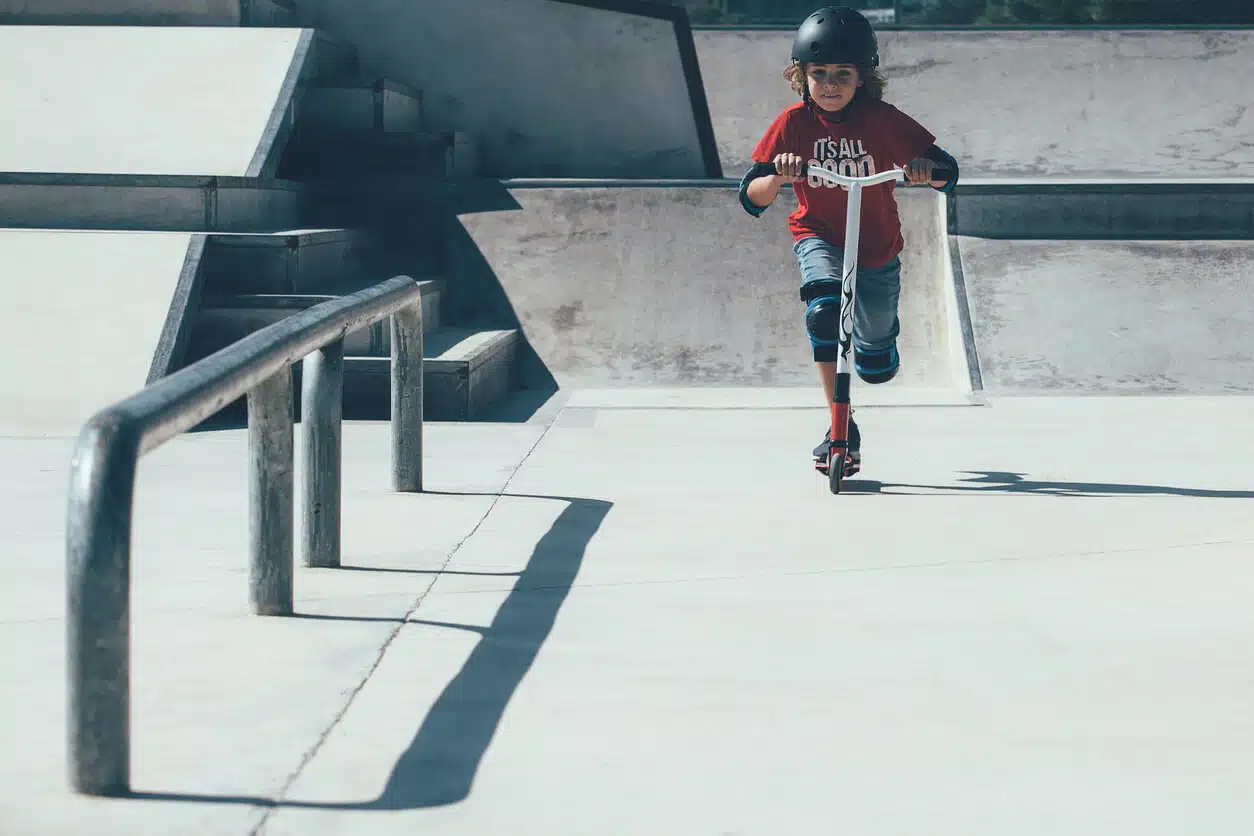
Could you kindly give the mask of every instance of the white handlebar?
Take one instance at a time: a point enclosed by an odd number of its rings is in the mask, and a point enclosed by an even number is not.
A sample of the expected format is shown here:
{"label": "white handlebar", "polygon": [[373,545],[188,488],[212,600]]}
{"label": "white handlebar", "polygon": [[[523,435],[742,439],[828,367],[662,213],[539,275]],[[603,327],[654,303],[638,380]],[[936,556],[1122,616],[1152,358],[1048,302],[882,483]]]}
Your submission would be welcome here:
{"label": "white handlebar", "polygon": [[867,177],[861,177],[857,178],[844,176],[823,167],[814,165],[807,165],[802,172],[803,176],[812,175],[837,185],[851,186],[855,185],[868,186],[894,181],[904,180],[905,174],[901,168],[895,168]]}

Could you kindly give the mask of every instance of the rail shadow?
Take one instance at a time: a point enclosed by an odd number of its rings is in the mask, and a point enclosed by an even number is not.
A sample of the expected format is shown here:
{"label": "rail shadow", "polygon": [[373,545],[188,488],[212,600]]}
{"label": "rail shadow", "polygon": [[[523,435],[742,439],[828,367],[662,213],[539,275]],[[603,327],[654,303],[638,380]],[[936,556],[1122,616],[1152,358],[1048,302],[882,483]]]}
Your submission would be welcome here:
{"label": "rail shadow", "polygon": [[[331,621],[389,622],[465,630],[481,637],[456,676],[447,684],[396,763],[377,798],[358,802],[328,803],[292,801],[256,796],[234,796],[135,790],[121,797],[137,800],[241,805],[274,808],[395,811],[444,806],[464,800],[470,793],[475,776],[512,697],[536,659],[577,576],[588,548],[613,506],[610,502],[590,499],[507,494],[511,497],[563,501],[567,505],[535,547],[521,573],[498,573],[502,577],[517,577],[516,584],[487,627],[422,620],[306,614],[295,617]],[[422,570],[395,570],[358,567],[347,571],[417,572]]]}

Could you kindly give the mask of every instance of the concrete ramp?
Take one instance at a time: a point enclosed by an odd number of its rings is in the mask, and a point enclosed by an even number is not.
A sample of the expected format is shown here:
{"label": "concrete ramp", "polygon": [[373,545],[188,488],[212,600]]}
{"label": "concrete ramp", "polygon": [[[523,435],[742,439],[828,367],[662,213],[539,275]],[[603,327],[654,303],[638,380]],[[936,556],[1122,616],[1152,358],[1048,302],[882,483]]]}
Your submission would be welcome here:
{"label": "concrete ramp", "polygon": [[[651,386],[817,386],[817,377],[804,330],[799,273],[785,219],[796,199],[786,192],[762,219],[753,219],[739,207],[735,182],[711,183],[673,183],[511,187],[505,197],[514,209],[462,213],[463,241],[454,256],[459,279],[449,287],[450,303],[463,316],[476,306],[517,322],[544,367],[563,388],[609,388]],[[903,372],[890,386],[868,389],[968,389],[969,383],[948,270],[943,197],[932,190],[897,190],[906,239],[901,303]]]}
{"label": "concrete ramp", "polygon": [[171,307],[184,278],[193,271],[196,249],[189,233],[136,233],[0,230],[0,290],[7,302],[0,310],[0,344],[6,361],[0,365],[0,436],[74,436],[92,413],[145,387],[154,359],[160,354]]}
{"label": "concrete ramp", "polygon": [[[879,33],[884,69],[890,80],[886,99],[925,124],[962,163],[965,177],[1196,178],[1248,176],[1254,168],[1254,109],[1249,108],[1248,71],[1254,64],[1254,30],[1145,31],[1129,30],[934,31],[916,30]],[[749,154],[772,119],[797,98],[781,77],[789,59],[793,32],[762,30],[698,30],[694,34],[721,160],[727,176],[739,176],[748,165]]]}
{"label": "concrete ramp", "polygon": [[5,115],[5,128],[0,133],[0,172],[259,176],[270,156],[311,44],[312,33],[297,29],[142,27],[0,26],[0,111]]}
{"label": "concrete ramp", "polygon": [[1254,297],[1250,290],[1254,270],[1254,242],[1114,241],[1000,241],[960,237],[959,244],[984,386],[989,393],[1108,394],[1188,393],[1195,394],[1254,392]]}

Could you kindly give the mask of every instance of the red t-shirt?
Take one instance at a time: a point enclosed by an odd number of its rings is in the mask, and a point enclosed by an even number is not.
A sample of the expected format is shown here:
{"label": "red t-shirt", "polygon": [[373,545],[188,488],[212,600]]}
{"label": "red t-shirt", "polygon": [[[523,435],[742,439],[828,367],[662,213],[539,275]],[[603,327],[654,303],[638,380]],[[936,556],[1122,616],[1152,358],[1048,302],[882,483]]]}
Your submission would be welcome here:
{"label": "red t-shirt", "polygon": [[[753,162],[772,162],[779,153],[795,153],[812,166],[822,166],[847,176],[866,177],[897,166],[903,167],[925,153],[935,141],[934,135],[892,105],[876,99],[859,99],[849,109],[843,122],[826,118],[817,107],[800,102],[785,109],[772,123],[752,153]],[[848,199],[847,187],[831,185],[812,176],[793,184],[800,206],[787,219],[795,241],[815,235],[843,249],[845,237],[845,215]],[[858,266],[881,267],[899,254],[904,247],[894,190],[895,182],[862,188]]]}

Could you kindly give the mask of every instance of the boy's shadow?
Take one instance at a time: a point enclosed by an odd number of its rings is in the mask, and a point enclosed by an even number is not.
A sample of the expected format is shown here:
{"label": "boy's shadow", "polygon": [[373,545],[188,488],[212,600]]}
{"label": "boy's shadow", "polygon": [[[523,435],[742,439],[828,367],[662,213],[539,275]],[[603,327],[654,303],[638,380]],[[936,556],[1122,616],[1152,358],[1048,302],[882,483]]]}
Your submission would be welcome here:
{"label": "boy's shadow", "polygon": [[888,493],[902,495],[990,493],[1011,495],[1016,494],[1055,496],[1087,497],[1139,495],[1144,496],[1170,496],[1204,498],[1254,498],[1254,491],[1221,490],[1113,483],[1046,481],[1031,480],[1022,473],[990,471],[961,471],[969,476],[958,481],[964,484],[948,485],[934,485],[882,482],[876,480],[850,479],[844,483],[844,491],[849,493],[868,494]]}

